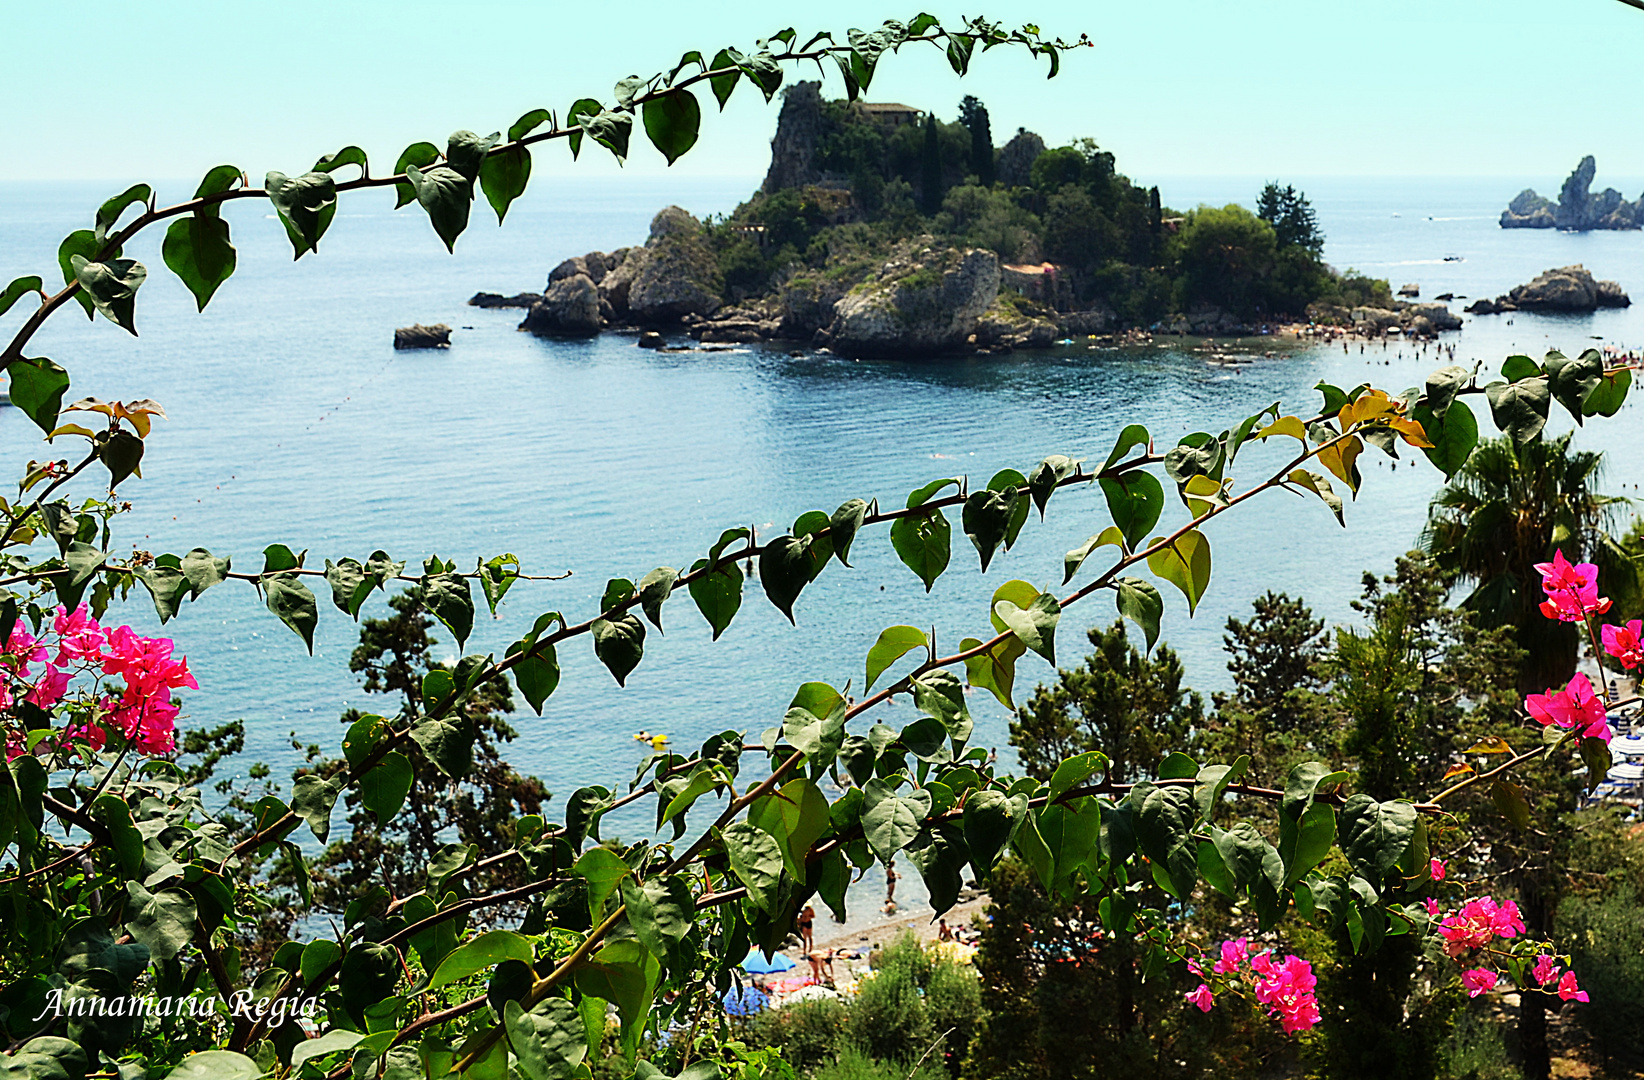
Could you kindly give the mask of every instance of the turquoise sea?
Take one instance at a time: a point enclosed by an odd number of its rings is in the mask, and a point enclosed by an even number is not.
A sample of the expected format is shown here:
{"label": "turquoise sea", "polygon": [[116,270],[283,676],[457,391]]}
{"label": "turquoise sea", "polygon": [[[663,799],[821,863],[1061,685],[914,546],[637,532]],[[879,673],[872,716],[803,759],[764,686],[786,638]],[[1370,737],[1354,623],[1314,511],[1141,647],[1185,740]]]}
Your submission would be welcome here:
{"label": "turquoise sea", "polygon": [[[171,417],[155,425],[141,479],[122,488],[136,509],[120,521],[117,547],[181,553],[200,545],[253,571],[270,542],[308,551],[308,565],[383,548],[415,567],[431,552],[459,563],[512,551],[530,573],[573,572],[569,580],[518,584],[493,621],[482,614],[466,652],[502,651],[544,610],[591,615],[608,578],[691,564],[728,527],[751,524],[772,536],[802,512],[858,496],[900,506],[908,491],[933,478],[966,475],[978,486],[1004,466],[1026,471],[1049,452],[1103,460],[1124,423],[1143,421],[1165,447],[1192,430],[1221,428],[1279,399],[1292,411],[1315,407],[1314,382],[1371,383],[1398,392],[1444,361],[1399,345],[1367,350],[1250,342],[1254,363],[1222,368],[1175,342],[1119,351],[1076,345],[1039,353],[945,361],[855,363],[786,346],[700,354],[647,352],[620,334],[585,342],[544,341],[515,331],[521,312],[466,308],[472,292],[536,289],[563,257],[643,241],[651,214],[669,202],[701,214],[730,211],[757,180],[595,182],[543,178],[498,230],[483,204],[451,257],[416,209],[396,213],[386,192],[347,197],[317,255],[293,263],[284,231],[260,205],[228,208],[240,269],[203,315],[161,262],[156,235],[127,251],[151,267],[138,304],[139,339],[68,309],[30,347],[70,369],[74,396],[158,399]],[[717,644],[684,594],[664,608],[665,635],[650,633],[645,661],[620,690],[581,640],[560,651],[564,678],[541,719],[521,712],[512,758],[562,797],[585,782],[624,782],[639,757],[631,731],[664,731],[683,749],[726,727],[758,732],[779,721],[797,683],[813,679],[861,687],[864,654],[885,625],[933,626],[946,647],[987,626],[987,597],[1005,579],[1059,584],[1062,554],[1108,524],[1099,492],[1067,489],[982,576],[954,512],[954,564],[928,596],[877,528],[858,538],[850,571],[835,565],[802,595],[793,627],[751,586],[738,620]],[[1494,296],[1548,268],[1579,262],[1635,291],[1641,306],[1589,316],[1471,316],[1453,341],[1458,363],[1598,344],[1644,345],[1644,234],[1501,231],[1499,209],[1526,184],[1557,191],[1555,176],[1488,179],[1299,179],[1318,210],[1331,262],[1435,293]],[[1323,505],[1276,492],[1210,526],[1216,574],[1195,618],[1170,589],[1163,639],[1183,655],[1191,684],[1207,693],[1226,685],[1223,624],[1267,588],[1303,595],[1331,623],[1350,622],[1363,571],[1385,572],[1414,543],[1439,476],[1430,467],[1365,456],[1366,487],[1339,528]],[[248,755],[288,774],[294,738],[335,748],[343,708],[380,708],[346,669],[357,628],[324,596],[313,658],[241,582],[213,589],[167,626],[201,682],[184,707],[190,724],[247,721]],[[55,270],[56,243],[124,184],[27,185],[0,184],[0,279]],[[1578,438],[1609,453],[1608,491],[1639,495],[1638,411],[1632,406]],[[1199,177],[1160,180],[1168,206],[1253,200],[1260,179]],[[1076,664],[1086,628],[1113,620],[1111,601],[1095,597],[1063,616],[1058,658]],[[449,351],[394,353],[394,327],[443,321],[458,327]],[[26,417],[0,409],[0,443],[14,466],[47,450]],[[975,694],[976,743],[1008,754],[1005,710]],[[118,617],[152,633],[158,623],[145,595],[134,595]],[[1241,454],[1237,474],[1249,483],[1279,455],[1260,448]],[[1017,676],[1023,691],[1052,671],[1030,655]],[[907,723],[912,707],[894,704],[884,722]],[[167,202],[193,189],[181,182],[159,187]],[[621,822],[630,835],[645,829],[648,811]],[[917,880],[904,874],[906,899],[917,901]]]}

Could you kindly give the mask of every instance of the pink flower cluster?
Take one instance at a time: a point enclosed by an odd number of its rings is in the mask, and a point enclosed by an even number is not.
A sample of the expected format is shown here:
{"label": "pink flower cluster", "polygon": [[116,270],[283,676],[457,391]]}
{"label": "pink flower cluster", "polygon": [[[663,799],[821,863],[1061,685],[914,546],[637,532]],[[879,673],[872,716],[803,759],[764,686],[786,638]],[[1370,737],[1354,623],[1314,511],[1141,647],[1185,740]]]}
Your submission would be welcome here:
{"label": "pink flower cluster", "polygon": [[1621,663],[1623,667],[1630,670],[1638,668],[1644,661],[1644,627],[1644,621],[1634,619],[1622,626],[1604,625],[1601,629],[1602,644],[1605,651]]}
{"label": "pink flower cluster", "polygon": [[[1223,942],[1220,948],[1220,956],[1213,965],[1214,974],[1226,977],[1243,976],[1251,982],[1256,997],[1280,1023],[1288,1035],[1307,1030],[1319,1022],[1320,1014],[1315,994],[1316,980],[1310,963],[1293,955],[1275,961],[1271,952],[1250,953],[1248,939],[1240,938]],[[1214,996],[1208,984],[1201,983],[1197,988],[1185,995],[1187,1001],[1206,1013],[1214,1006]],[[1200,970],[1196,964],[1190,963],[1190,969],[1199,974]]]}
{"label": "pink flower cluster", "polygon": [[1532,973],[1538,985],[1545,989],[1557,980],[1555,993],[1563,1000],[1570,1001],[1589,1002],[1589,995],[1580,989],[1574,972],[1568,969],[1561,974],[1553,956],[1548,954],[1542,954],[1537,957]]}
{"label": "pink flower cluster", "polygon": [[1499,904],[1489,895],[1467,902],[1457,911],[1439,921],[1438,932],[1445,939],[1444,950],[1449,957],[1455,958],[1472,949],[1483,948],[1498,938],[1511,939],[1526,931],[1516,902],[1509,900]]}
{"label": "pink flower cluster", "polygon": [[1563,691],[1550,689],[1544,694],[1531,694],[1525,700],[1525,707],[1534,718],[1544,726],[1555,725],[1564,729],[1578,728],[1582,737],[1610,740],[1611,733],[1606,720],[1606,707],[1604,701],[1599,698],[1587,676],[1578,672],[1571,679]]}
{"label": "pink flower cluster", "polygon": [[[65,735],[82,739],[99,751],[108,738],[100,720],[116,725],[142,754],[159,755],[175,750],[175,720],[180,709],[171,698],[172,689],[199,687],[183,658],[172,658],[173,640],[142,637],[128,627],[103,628],[83,603],[72,614],[59,606],[51,626],[56,635],[56,654],[20,624],[14,626],[4,651],[16,659],[0,664],[0,715],[13,708],[18,696],[46,710],[62,702],[75,675],[119,677],[125,685],[119,694],[99,700],[91,718],[69,727]],[[25,752],[19,733],[8,734],[7,756],[10,760]],[[35,663],[43,664],[43,670],[29,682]]]}
{"label": "pink flower cluster", "polygon": [[1583,622],[1589,614],[1601,614],[1609,610],[1611,603],[1609,599],[1599,597],[1597,587],[1597,566],[1591,563],[1570,564],[1559,549],[1555,551],[1554,561],[1535,565],[1535,569],[1542,575],[1542,586],[1547,598],[1539,607],[1546,617],[1568,622]]}

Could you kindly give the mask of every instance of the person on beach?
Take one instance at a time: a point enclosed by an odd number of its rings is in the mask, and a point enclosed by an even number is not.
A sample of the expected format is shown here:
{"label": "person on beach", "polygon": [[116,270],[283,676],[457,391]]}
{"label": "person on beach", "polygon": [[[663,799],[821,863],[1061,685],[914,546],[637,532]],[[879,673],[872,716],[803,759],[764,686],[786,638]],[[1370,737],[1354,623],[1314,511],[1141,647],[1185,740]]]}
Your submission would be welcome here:
{"label": "person on beach", "polygon": [[802,948],[808,953],[814,949],[814,925],[815,911],[813,905],[807,904],[800,913],[797,925],[802,941]]}
{"label": "person on beach", "polygon": [[894,909],[894,894],[897,881],[899,877],[893,859],[886,867],[886,904]]}
{"label": "person on beach", "polygon": [[950,942],[954,940],[953,932],[945,921],[945,918],[939,919],[938,938],[938,942]]}

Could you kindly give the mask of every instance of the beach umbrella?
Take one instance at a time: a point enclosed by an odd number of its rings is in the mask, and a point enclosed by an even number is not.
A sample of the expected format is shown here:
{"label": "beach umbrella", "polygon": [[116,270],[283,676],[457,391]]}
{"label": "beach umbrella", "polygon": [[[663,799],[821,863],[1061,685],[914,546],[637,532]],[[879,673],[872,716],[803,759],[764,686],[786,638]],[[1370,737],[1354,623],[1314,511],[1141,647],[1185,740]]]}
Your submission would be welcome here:
{"label": "beach umbrella", "polygon": [[1619,757],[1644,756],[1644,735],[1631,735],[1627,736],[1620,736],[1613,739],[1610,747],[1612,756]]}
{"label": "beach umbrella", "polygon": [[1613,766],[1609,771],[1608,776],[1610,780],[1623,782],[1630,781],[1636,782],[1644,778],[1644,764],[1622,763]]}
{"label": "beach umbrella", "polygon": [[743,969],[754,974],[768,974],[786,971],[796,966],[796,962],[780,952],[773,953],[768,960],[756,949],[742,963]]}

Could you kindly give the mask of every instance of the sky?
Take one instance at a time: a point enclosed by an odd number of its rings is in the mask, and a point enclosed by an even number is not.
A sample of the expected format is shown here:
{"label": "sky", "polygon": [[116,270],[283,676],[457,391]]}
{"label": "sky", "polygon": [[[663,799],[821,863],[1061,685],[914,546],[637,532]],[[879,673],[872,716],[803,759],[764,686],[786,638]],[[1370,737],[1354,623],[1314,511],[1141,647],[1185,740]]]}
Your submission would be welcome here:
{"label": "sky", "polygon": [[[1177,0],[1093,3],[1064,0],[973,0],[963,9],[1073,39],[1086,32],[1097,44],[1068,56],[1057,80],[1019,49],[992,51],[960,81],[934,48],[910,49],[883,62],[867,96],[931,109],[950,120],[966,92],[987,103],[998,143],[1023,126],[1054,144],[1093,136],[1132,177],[1338,175],[1562,176],[1588,152],[1599,157],[1599,178],[1644,176],[1644,143],[1633,135],[1644,13],[1612,0],[1388,0],[1372,5],[1334,0]],[[559,110],[583,95],[609,100],[616,79],[670,68],[685,50],[743,46],[787,26],[840,31],[916,14],[873,0],[576,3],[450,0],[284,0],[279,5],[166,0],[11,3],[0,17],[8,46],[0,74],[7,152],[0,156],[0,180],[180,178],[231,162],[257,178],[267,171],[303,172],[320,153],[359,143],[384,172],[406,144],[464,128],[495,131],[534,106]],[[691,175],[756,176],[764,171],[777,110],[744,84],[722,115],[706,100],[702,140],[673,170]],[[537,173],[616,174],[610,155],[595,151],[578,164],[559,145],[536,153]],[[649,145],[637,147],[625,169],[644,175],[668,170]],[[958,10],[933,3],[932,14],[957,19]]]}

